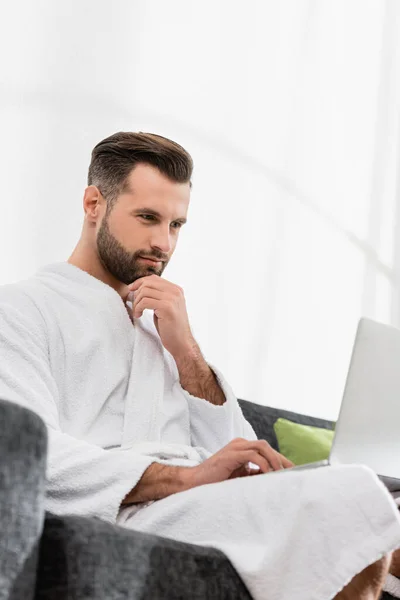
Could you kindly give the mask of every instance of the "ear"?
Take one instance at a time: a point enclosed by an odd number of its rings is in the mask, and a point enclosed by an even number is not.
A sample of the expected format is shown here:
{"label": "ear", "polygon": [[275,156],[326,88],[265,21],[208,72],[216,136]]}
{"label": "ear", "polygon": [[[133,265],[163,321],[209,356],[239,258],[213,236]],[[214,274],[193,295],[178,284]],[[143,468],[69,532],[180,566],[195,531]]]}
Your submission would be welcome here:
{"label": "ear", "polygon": [[85,190],[83,200],[83,206],[85,214],[85,218],[90,222],[95,222],[99,219],[102,208],[105,201],[101,193],[97,187],[93,185],[89,185]]}

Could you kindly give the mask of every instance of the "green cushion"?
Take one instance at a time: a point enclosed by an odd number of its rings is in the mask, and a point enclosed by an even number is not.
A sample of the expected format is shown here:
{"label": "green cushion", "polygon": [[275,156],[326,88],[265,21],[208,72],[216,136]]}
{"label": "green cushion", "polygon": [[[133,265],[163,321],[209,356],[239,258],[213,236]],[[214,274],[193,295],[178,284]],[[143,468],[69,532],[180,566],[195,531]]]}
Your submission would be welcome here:
{"label": "green cushion", "polygon": [[327,459],[329,455],[334,435],[334,431],[313,426],[302,425],[280,417],[273,425],[278,442],[279,452],[289,459],[296,465],[300,465],[321,460]]}

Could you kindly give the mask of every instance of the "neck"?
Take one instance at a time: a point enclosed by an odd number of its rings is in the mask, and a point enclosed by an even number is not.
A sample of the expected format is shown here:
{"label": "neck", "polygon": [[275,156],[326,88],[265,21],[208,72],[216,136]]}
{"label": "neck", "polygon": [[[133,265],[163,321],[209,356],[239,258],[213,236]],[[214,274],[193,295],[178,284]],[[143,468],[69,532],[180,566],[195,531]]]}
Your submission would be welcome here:
{"label": "neck", "polygon": [[98,257],[98,256],[93,247],[82,239],[80,239],[77,245],[67,262],[77,267],[111,287],[124,299],[127,293],[127,286],[114,278],[109,272],[105,270]]}

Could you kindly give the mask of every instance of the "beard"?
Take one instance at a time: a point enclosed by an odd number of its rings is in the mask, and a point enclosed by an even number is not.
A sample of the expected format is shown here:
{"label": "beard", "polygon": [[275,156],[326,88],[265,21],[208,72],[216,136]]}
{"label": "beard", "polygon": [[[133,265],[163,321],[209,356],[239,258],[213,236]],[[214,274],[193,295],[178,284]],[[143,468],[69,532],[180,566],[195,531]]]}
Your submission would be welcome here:
{"label": "beard", "polygon": [[[107,213],[104,217],[97,236],[97,250],[100,261],[105,269],[115,278],[126,285],[133,283],[138,278],[153,274],[161,276],[167,264],[167,260],[159,267],[148,264],[141,263],[138,259],[141,255],[146,256],[146,251],[139,251],[132,253],[128,252],[112,234],[108,225],[108,216]],[[153,250],[152,257],[162,259]]]}

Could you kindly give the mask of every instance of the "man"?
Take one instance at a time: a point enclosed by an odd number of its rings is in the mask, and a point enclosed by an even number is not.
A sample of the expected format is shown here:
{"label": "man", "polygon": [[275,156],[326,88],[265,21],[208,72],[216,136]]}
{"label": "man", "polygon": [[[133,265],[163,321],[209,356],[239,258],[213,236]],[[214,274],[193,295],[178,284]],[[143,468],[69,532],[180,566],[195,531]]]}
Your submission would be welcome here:
{"label": "man", "polygon": [[68,261],[45,266],[27,280],[0,288],[0,397],[29,406],[45,420],[49,436],[46,509],[57,514],[93,515],[124,527],[157,533],[185,541],[218,547],[227,554],[255,598],[320,600],[377,597],[389,568],[393,550],[400,547],[400,519],[394,501],[368,468],[352,466],[282,473],[293,464],[258,437],[243,416],[234,393],[219,370],[206,362],[190,329],[183,289],[161,277],[176,247],[180,229],[187,221],[193,164],[190,155],[175,142],[154,134],[119,132],[103,140],[94,148],[83,203],[85,215],[81,238]]}

